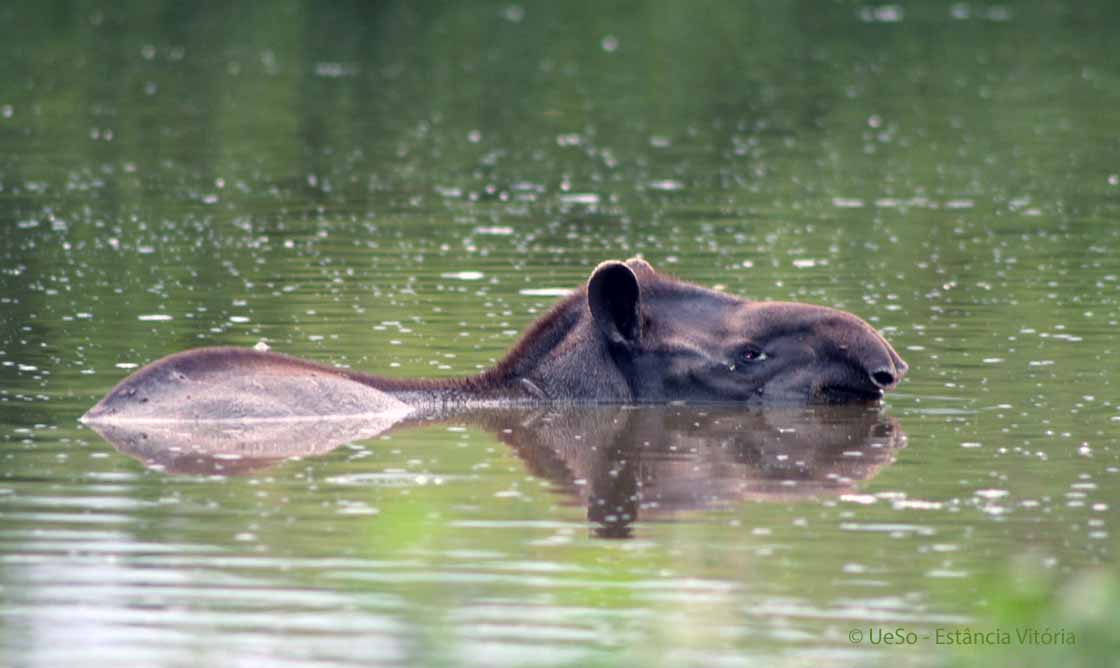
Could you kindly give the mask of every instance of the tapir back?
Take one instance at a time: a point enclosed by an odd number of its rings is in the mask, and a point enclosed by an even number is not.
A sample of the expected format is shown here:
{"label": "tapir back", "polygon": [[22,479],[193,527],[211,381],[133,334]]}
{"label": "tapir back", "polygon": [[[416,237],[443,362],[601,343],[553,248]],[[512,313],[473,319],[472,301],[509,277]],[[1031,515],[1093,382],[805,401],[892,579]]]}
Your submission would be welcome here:
{"label": "tapir back", "polygon": [[204,348],[177,354],[159,360],[124,380],[83,417],[88,421],[224,421],[318,419],[335,416],[383,415],[391,413],[406,414],[410,407],[387,393],[360,381],[360,375],[275,353],[239,348]]}

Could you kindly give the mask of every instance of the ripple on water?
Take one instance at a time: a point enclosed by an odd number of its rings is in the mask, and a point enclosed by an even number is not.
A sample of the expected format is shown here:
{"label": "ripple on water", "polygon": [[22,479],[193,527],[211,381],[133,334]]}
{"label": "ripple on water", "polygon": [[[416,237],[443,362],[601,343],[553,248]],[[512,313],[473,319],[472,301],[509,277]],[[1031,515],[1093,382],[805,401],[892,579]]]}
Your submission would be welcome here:
{"label": "ripple on water", "polygon": [[441,273],[440,277],[445,278],[466,281],[473,281],[480,280],[485,277],[484,273],[477,271],[459,271],[457,272],[449,272]]}
{"label": "ripple on water", "polygon": [[523,289],[519,290],[519,294],[527,296],[564,297],[570,295],[575,291],[570,288],[558,288],[539,288]]}
{"label": "ripple on water", "polygon": [[839,526],[840,530],[858,532],[887,533],[896,536],[916,535],[923,536],[930,536],[936,534],[936,529],[928,526],[900,523],[876,523],[842,522]]}
{"label": "ripple on water", "polygon": [[336,485],[345,486],[407,487],[433,485],[441,485],[451,481],[465,480],[467,476],[460,476],[434,475],[393,469],[377,472],[369,472],[338,475],[328,477],[325,482]]}

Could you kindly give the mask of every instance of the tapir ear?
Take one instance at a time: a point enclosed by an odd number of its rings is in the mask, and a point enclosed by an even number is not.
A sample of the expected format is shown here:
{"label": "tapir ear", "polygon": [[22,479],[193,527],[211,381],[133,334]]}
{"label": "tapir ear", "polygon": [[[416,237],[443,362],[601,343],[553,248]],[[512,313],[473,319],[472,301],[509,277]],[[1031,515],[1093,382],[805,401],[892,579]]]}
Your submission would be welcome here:
{"label": "tapir ear", "polygon": [[626,264],[616,261],[608,261],[600,264],[592,273],[589,279],[587,288],[588,302],[595,323],[610,342],[617,344],[632,345],[637,343],[641,334],[640,307],[640,292],[638,280],[634,273]]}
{"label": "tapir ear", "polygon": [[656,276],[656,272],[650,263],[643,259],[638,257],[634,257],[626,260],[625,264],[640,278],[652,278]]}

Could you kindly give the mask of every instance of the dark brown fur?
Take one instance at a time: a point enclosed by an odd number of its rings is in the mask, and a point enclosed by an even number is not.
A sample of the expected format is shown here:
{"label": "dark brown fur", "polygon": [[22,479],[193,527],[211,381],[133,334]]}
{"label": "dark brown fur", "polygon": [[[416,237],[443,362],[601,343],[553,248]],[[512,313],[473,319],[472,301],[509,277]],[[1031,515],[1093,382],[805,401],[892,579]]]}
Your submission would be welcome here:
{"label": "dark brown fur", "polygon": [[327,413],[349,415],[467,403],[554,402],[624,403],[729,402],[756,405],[873,402],[905,376],[907,365],[871,326],[851,314],[829,308],[793,303],[749,301],[659,275],[642,259],[624,262],[604,262],[595,269],[585,286],[563,300],[528,328],[510,352],[492,369],[475,376],[458,379],[395,379],[329,367],[275,353],[235,348],[206,348],[179,353],[152,363],[123,381],[86,415],[84,419],[270,419]]}

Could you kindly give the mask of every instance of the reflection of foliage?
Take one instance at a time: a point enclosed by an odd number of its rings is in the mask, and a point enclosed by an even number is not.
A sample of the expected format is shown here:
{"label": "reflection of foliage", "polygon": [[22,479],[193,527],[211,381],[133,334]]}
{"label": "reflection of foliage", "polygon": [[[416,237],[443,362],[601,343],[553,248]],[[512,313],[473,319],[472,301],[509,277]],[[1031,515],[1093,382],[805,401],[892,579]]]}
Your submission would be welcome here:
{"label": "reflection of foliage", "polygon": [[[924,298],[951,280],[963,288],[991,278],[985,247],[1022,226],[1001,220],[1012,197],[1084,210],[1090,224],[1106,223],[1100,204],[1116,146],[1104,98],[1114,94],[1110,31],[1081,28],[1108,24],[1110,3],[1079,3],[1071,10],[1015,8],[1014,23],[948,20],[944,8],[907,8],[906,21],[890,26],[867,23],[847,4],[748,2],[696,8],[677,3],[540,3],[509,14],[509,3],[287,3],[209,7],[189,3],[53,4],[0,22],[0,55],[11,57],[4,100],[14,112],[0,123],[1,225],[6,263],[27,267],[19,277],[0,275],[0,287],[24,295],[5,324],[88,310],[95,316],[81,331],[112,360],[147,360],[196,343],[251,343],[262,335],[281,342],[340,333],[379,370],[398,360],[401,372],[430,374],[425,345],[404,356],[358,325],[417,316],[417,300],[400,294],[416,262],[431,276],[467,265],[496,277],[499,257],[560,288],[575,285],[596,261],[637,251],[678,256],[674,274],[754,296],[855,304],[888,291],[868,276],[888,267],[911,267],[910,290],[897,296],[901,313],[925,312]],[[457,336],[456,320],[476,322],[489,296],[480,289],[442,299],[447,322],[424,325],[429,344]],[[831,206],[834,197],[908,201],[919,195],[932,204],[973,196],[986,230],[961,212],[916,205],[848,210]],[[466,352],[461,372],[490,361],[540,300],[516,299],[509,323],[494,326],[485,350]],[[1011,249],[1018,262],[1005,281],[1017,293],[1046,278],[1025,267],[1058,255],[1049,248]],[[989,320],[1027,323],[1040,317],[1034,299],[984,304]],[[828,269],[790,274],[785,255],[795,248],[812,257],[829,257]],[[1018,49],[1017,36],[1046,30],[1054,49]],[[474,224],[497,220],[515,230],[509,236],[478,236]],[[174,312],[172,325],[137,325],[138,313]],[[247,301],[251,325],[230,326],[234,300]],[[563,188],[599,197],[595,207],[564,202]],[[1077,258],[1085,245],[1071,235],[1055,238]],[[18,336],[4,329],[9,354],[22,353]],[[39,221],[38,227],[9,238],[18,221]],[[1070,127],[1079,135],[1075,156],[1070,156]],[[838,287],[836,274],[853,278],[851,289]],[[429,312],[434,285],[421,288]],[[47,334],[62,349],[67,333]],[[758,271],[740,271],[746,258]]]}
{"label": "reflection of foliage", "polygon": [[[572,288],[600,259],[644,251],[662,270],[749,296],[815,301],[854,309],[877,325],[900,327],[900,348],[919,336],[903,329],[899,313],[913,320],[982,311],[986,320],[1038,328],[1080,317],[1089,308],[1046,282],[1076,282],[1063,274],[1115,218],[1107,180],[1117,148],[1108,113],[1118,95],[1110,31],[1111,3],[1079,3],[1070,9],[1016,7],[1014,22],[948,20],[944,8],[912,8],[898,25],[868,24],[847,4],[749,2],[698,9],[678,3],[541,3],[510,15],[508,3],[289,3],[214,7],[186,3],[54,4],[0,21],[0,56],[9,56],[0,132],[0,227],[4,264],[20,272],[0,274],[0,292],[21,295],[0,324],[0,345],[10,358],[46,368],[38,341],[57,352],[85,342],[66,382],[103,389],[105,376],[72,377],[82,368],[103,371],[118,361],[143,362],[195,344],[273,342],[285,351],[402,375],[456,375],[490,363],[546,300],[516,294],[525,280]],[[1052,234],[1018,241],[1027,207],[1079,216],[1084,234]],[[1002,351],[1009,332],[979,326],[971,344]],[[467,268],[485,273],[483,282],[453,286],[432,277]],[[471,346],[456,346],[454,367],[435,358],[463,334],[468,322]],[[829,261],[810,271],[789,268],[793,251]],[[1021,49],[1017,40],[1042,33],[1054,48]],[[1081,369],[1056,360],[1066,374],[1110,372],[1095,361]],[[992,387],[1012,385],[1002,366],[984,376]],[[566,203],[563,193],[594,193],[597,205]],[[975,198],[974,209],[932,208],[955,198]],[[384,321],[408,324],[408,333],[369,329]],[[865,208],[834,207],[836,198],[862,198]],[[166,312],[175,320],[154,325],[136,318]],[[511,233],[481,236],[475,229],[495,224]],[[901,266],[908,269],[904,289],[892,288]],[[0,378],[18,384],[13,367],[2,367]],[[34,337],[16,329],[34,320]],[[85,311],[90,319],[59,322]]]}
{"label": "reflection of foliage", "polygon": [[[1009,646],[959,648],[948,661],[949,665],[965,668],[1008,665],[1025,667],[1062,666],[1066,668],[1095,668],[1099,666],[1116,666],[1120,653],[1120,639],[1116,632],[1120,625],[1120,580],[1115,569],[1096,569],[1080,572],[1065,582],[1058,582],[1053,572],[1044,568],[1034,558],[1021,558],[1013,563],[1009,572],[997,578],[985,593],[989,602],[989,610],[976,624],[977,628],[1006,630],[1012,635]],[[1024,629],[1055,633],[1064,638],[1070,638],[1065,632],[1072,633],[1073,642],[1020,643],[1016,632]]]}

